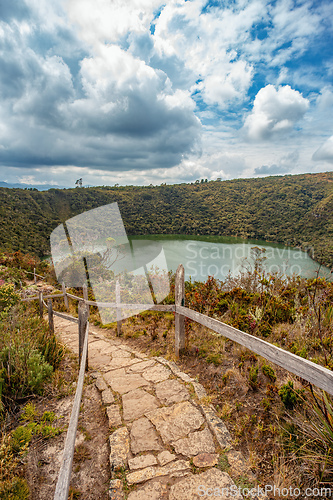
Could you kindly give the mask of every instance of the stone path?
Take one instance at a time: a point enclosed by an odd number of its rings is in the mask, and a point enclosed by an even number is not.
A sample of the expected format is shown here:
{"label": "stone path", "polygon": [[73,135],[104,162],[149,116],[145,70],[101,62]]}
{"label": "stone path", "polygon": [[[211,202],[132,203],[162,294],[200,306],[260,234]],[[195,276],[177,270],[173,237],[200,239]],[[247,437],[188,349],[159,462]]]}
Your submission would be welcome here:
{"label": "stone path", "polygon": [[[118,338],[108,339],[90,325],[89,338],[89,365],[108,417],[110,430],[110,456],[111,480],[109,494],[110,500],[192,500],[211,496],[223,498],[243,499],[233,480],[245,476],[253,481],[254,477],[239,452],[233,449],[230,434],[209,403],[204,387],[179,369],[176,364],[161,357],[149,357],[129,347]],[[62,339],[74,352],[78,353],[78,340],[77,325],[55,316],[55,326]],[[129,487],[127,492],[123,491],[123,481],[115,478],[118,470],[123,470]],[[228,473],[217,467],[222,456]],[[254,493],[250,496],[254,500],[259,497]]]}

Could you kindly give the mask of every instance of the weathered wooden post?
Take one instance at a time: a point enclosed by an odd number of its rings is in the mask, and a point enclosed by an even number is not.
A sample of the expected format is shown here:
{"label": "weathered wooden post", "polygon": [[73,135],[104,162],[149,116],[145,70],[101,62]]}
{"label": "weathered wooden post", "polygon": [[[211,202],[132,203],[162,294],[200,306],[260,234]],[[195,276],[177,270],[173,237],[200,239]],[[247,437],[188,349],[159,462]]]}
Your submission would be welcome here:
{"label": "weathered wooden post", "polygon": [[[80,301],[78,307],[78,319],[79,341],[79,363],[81,363],[81,360],[84,342],[85,335],[88,319],[88,308],[86,304],[84,302]],[[85,370],[88,370],[88,351],[87,354]]]}
{"label": "weathered wooden post", "polygon": [[49,327],[49,331],[52,333],[54,333],[54,329],[53,312],[52,303],[52,299],[49,298],[48,301],[48,313]]}
{"label": "weathered wooden post", "polygon": [[69,305],[66,289],[65,283],[63,281],[62,284],[62,291],[64,295],[64,300],[65,306],[67,310],[69,309]]}
{"label": "weathered wooden post", "polygon": [[36,278],[36,270],[34,267],[34,273],[33,271],[34,277],[34,283],[36,284],[37,279]]}
{"label": "weathered wooden post", "polygon": [[116,291],[115,289],[116,295],[116,309],[117,329],[117,335],[118,337],[121,336],[121,312],[120,303],[121,305],[120,298],[120,284],[118,280],[116,282]]}
{"label": "weathered wooden post", "polygon": [[[83,286],[83,297],[85,301],[88,301],[88,291],[87,286],[85,283]],[[88,317],[89,319],[90,310],[89,306],[87,306],[88,308]]]}
{"label": "weathered wooden post", "polygon": [[177,269],[175,279],[175,303],[176,307],[175,320],[175,354],[178,359],[185,346],[185,317],[177,312],[177,306],[185,306],[185,291],[184,272],[184,268],[182,264],[180,264]]}
{"label": "weathered wooden post", "polygon": [[43,292],[41,291],[39,291],[39,314],[40,318],[43,318]]}

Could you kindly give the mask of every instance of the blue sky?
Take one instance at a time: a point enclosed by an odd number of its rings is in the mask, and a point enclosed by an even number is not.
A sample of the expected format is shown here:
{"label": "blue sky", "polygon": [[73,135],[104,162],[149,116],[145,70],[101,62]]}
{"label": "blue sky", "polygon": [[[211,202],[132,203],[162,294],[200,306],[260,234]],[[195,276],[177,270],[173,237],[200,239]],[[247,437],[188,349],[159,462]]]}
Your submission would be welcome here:
{"label": "blue sky", "polygon": [[147,184],[190,182],[201,178],[220,179],[330,171],[333,167],[333,5],[332,1],[254,0],[214,0],[162,1],[156,0],[13,0],[0,3],[0,181],[34,184],[51,184],[71,187],[82,176],[84,185]]}

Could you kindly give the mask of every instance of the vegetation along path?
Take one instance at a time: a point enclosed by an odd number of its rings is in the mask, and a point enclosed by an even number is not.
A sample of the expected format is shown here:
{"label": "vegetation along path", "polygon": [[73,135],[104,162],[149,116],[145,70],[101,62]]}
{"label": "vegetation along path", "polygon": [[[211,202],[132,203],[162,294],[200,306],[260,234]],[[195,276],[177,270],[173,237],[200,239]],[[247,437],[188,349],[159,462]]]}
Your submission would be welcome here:
{"label": "vegetation along path", "polygon": [[[220,489],[222,498],[222,487],[234,493],[233,498],[240,498],[239,478],[247,477],[253,482],[255,478],[239,452],[233,449],[231,437],[223,422],[218,418],[203,386],[180,370],[176,364],[161,357],[149,357],[131,348],[117,337],[107,338],[102,330],[90,326],[89,337],[89,369],[101,394],[101,399],[106,411],[109,422],[110,434],[109,438],[111,478],[109,496],[110,500],[147,500],[169,499],[174,500],[197,499],[210,492],[209,488]],[[62,341],[78,355],[78,340],[77,325],[55,316],[55,327]],[[229,463],[228,472],[223,471],[224,463]],[[259,498],[253,491],[252,500]]]}

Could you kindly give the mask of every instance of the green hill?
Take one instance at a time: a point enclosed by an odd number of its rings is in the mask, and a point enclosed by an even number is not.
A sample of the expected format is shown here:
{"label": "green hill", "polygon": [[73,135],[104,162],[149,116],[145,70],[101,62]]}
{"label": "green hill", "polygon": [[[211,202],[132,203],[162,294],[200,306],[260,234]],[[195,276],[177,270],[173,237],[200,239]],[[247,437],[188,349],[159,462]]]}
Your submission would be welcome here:
{"label": "green hill", "polygon": [[215,181],[176,185],[111,187],[107,186],[86,188],[38,190],[0,188],[0,246],[9,250],[21,250],[44,256],[50,253],[49,236],[56,226],[67,219],[84,211],[114,202],[118,203],[128,235],[157,234],[229,235],[266,240],[300,247],[313,253],[315,259],[329,266],[333,266],[333,172],[324,173],[223,181]]}

